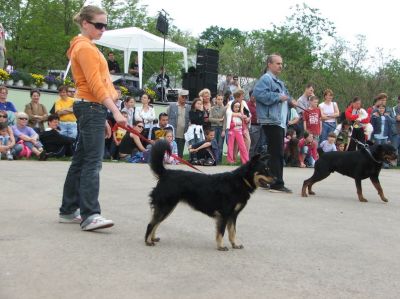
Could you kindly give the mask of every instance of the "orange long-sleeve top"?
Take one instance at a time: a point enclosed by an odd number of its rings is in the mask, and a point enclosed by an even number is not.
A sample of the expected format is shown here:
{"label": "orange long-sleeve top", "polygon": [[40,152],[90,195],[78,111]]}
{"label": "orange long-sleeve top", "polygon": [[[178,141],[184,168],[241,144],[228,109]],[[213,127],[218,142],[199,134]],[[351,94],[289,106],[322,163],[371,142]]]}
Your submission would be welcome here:
{"label": "orange long-sleeve top", "polygon": [[80,98],[99,103],[101,103],[107,98],[116,99],[118,95],[111,81],[107,63],[103,55],[92,41],[86,37],[82,36],[77,36],[72,39],[70,43],[70,47],[67,53],[68,58],[71,60],[71,69],[77,90],[76,98]]}

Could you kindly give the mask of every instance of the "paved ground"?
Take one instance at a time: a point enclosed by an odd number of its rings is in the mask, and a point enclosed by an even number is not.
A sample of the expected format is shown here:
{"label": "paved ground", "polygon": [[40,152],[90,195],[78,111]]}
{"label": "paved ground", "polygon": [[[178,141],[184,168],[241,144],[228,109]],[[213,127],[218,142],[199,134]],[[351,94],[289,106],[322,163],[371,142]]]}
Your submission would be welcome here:
{"label": "paved ground", "polygon": [[[362,205],[356,199],[354,182],[339,175],[333,175],[315,187],[316,197],[305,199],[298,196],[303,178],[310,175],[311,170],[285,169],[287,185],[296,191],[293,195],[276,194],[261,189],[256,192],[238,220],[238,236],[246,249],[221,252],[215,250],[213,221],[181,204],[161,226],[158,232],[163,241],[154,248],[144,246],[144,232],[149,219],[148,194],[155,183],[147,165],[103,163],[101,199],[103,214],[116,222],[116,226],[102,232],[82,232],[77,225],[57,223],[57,211],[68,162],[0,161],[0,299],[39,298],[228,298],[398,298],[400,291],[400,199],[398,170],[384,170],[380,178],[390,202],[386,204],[381,202],[371,184],[364,180],[365,196],[370,202]],[[227,171],[228,167],[206,168],[210,172]]]}

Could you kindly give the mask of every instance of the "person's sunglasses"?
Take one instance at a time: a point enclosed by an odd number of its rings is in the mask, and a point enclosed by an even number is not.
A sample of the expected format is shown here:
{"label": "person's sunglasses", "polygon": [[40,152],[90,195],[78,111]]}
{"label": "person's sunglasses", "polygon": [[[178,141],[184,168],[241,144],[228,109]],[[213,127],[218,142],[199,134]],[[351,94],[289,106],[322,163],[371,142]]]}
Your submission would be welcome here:
{"label": "person's sunglasses", "polygon": [[144,129],[144,127],[142,126],[136,126],[139,128]]}
{"label": "person's sunglasses", "polygon": [[28,120],[28,118],[18,118],[21,120]]}
{"label": "person's sunglasses", "polygon": [[104,28],[105,29],[107,29],[108,24],[100,23],[101,22],[96,22],[86,21],[89,23],[93,25],[96,29],[101,30]]}
{"label": "person's sunglasses", "polygon": [[69,90],[66,92],[71,93],[75,93],[75,90]]}
{"label": "person's sunglasses", "polygon": [[7,118],[7,115],[0,115],[0,118]]}

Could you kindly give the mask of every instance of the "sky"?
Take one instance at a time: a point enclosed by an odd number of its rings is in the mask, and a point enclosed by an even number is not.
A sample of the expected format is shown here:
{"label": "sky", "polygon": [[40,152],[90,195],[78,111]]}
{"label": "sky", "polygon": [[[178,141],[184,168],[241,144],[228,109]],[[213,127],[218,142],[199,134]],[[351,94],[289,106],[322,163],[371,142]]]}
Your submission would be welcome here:
{"label": "sky", "polygon": [[214,25],[225,28],[237,28],[242,31],[248,31],[262,29],[272,29],[272,24],[281,25],[291,13],[290,8],[298,4],[306,3],[310,8],[318,8],[322,16],[333,22],[336,27],[337,36],[342,38],[351,43],[355,43],[357,34],[366,35],[366,43],[370,55],[376,55],[376,48],[384,48],[384,53],[392,55],[395,59],[400,59],[400,39],[396,33],[399,28],[400,19],[399,14],[400,2],[389,0],[372,1],[368,0],[361,1],[349,0],[309,0],[305,1],[283,0],[274,1],[252,0],[239,1],[235,0],[228,1],[214,0],[199,0],[195,1],[187,0],[139,0],[139,5],[147,5],[147,10],[150,15],[156,15],[159,10],[164,9],[173,20],[173,24],[182,30],[190,32],[193,36],[197,36],[207,28]]}

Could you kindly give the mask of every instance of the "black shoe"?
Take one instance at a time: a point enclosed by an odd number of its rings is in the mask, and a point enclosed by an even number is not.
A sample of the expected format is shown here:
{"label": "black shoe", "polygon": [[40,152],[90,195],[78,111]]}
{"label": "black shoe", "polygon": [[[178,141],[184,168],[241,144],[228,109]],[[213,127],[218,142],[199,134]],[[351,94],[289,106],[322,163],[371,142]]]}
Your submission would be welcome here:
{"label": "black shoe", "polygon": [[289,193],[289,194],[293,193],[292,190],[289,189],[284,186],[276,188],[275,187],[271,187],[270,190],[272,192],[276,192]]}
{"label": "black shoe", "polygon": [[43,150],[40,154],[39,157],[39,161],[46,161],[48,157],[47,153]]}

